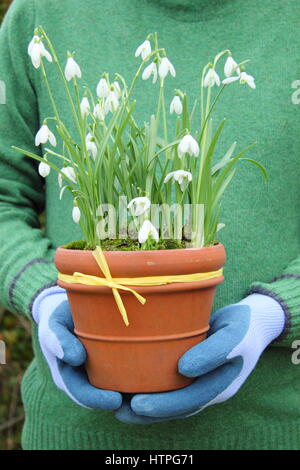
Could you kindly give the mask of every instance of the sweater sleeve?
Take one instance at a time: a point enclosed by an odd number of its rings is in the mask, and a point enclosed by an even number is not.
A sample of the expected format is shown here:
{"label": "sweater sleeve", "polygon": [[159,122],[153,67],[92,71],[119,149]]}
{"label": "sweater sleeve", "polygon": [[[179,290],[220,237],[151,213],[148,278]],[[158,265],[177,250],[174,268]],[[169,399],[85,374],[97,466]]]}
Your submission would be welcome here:
{"label": "sweater sleeve", "polygon": [[57,274],[53,261],[54,249],[40,228],[39,215],[43,210],[45,197],[43,182],[37,171],[37,165],[30,159],[13,150],[10,146],[15,145],[37,153],[34,143],[34,138],[39,126],[38,106],[33,83],[30,77],[32,64],[27,53],[28,44],[32,37],[35,24],[33,0],[14,0],[1,26],[0,33],[0,300],[1,304],[13,311],[30,316],[30,305],[35,295],[44,288],[55,283]]}
{"label": "sweater sleeve", "polygon": [[271,345],[281,347],[287,347],[291,348],[294,341],[300,339],[300,256],[299,256],[289,264],[282,274],[269,283],[260,282],[256,282],[251,285],[250,293],[259,293],[271,296],[272,297],[279,302],[284,311],[286,320],[285,327],[282,335]]}

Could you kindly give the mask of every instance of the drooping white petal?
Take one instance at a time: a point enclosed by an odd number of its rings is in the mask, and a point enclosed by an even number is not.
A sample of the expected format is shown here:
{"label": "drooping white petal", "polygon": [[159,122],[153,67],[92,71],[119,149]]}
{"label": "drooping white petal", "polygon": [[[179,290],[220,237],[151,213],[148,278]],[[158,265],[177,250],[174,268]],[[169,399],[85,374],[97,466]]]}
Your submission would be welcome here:
{"label": "drooping white petal", "polygon": [[149,40],[145,40],[136,50],[135,55],[135,57],[141,56],[143,61],[144,60],[149,56],[147,55],[151,54],[151,45]]}
{"label": "drooping white petal", "polygon": [[93,111],[93,115],[97,118],[102,121],[105,119],[105,115],[103,106],[99,103],[97,104],[96,104]]}
{"label": "drooping white petal", "polygon": [[43,43],[42,42],[41,40],[40,42],[41,56],[45,57],[49,62],[52,62],[52,57],[50,53],[46,49]]}
{"label": "drooping white petal", "polygon": [[193,156],[197,157],[199,154],[199,146],[197,142],[192,136],[188,134],[189,135],[184,136],[182,140],[180,142],[178,146],[178,155],[181,159],[185,153],[187,153],[191,156]]}
{"label": "drooping white petal", "polygon": [[97,154],[98,150],[96,145],[95,142],[91,141],[90,141],[86,143],[87,151],[89,155],[91,155],[94,160],[96,159]]}
{"label": "drooping white petal", "polygon": [[51,145],[55,147],[57,144],[56,139],[54,134],[49,130],[49,135],[48,139]]}
{"label": "drooping white petal", "polygon": [[172,101],[170,105],[170,112],[172,115],[174,111],[177,115],[181,115],[183,110],[183,108],[181,100],[179,96],[175,96]]}
{"label": "drooping white petal", "polygon": [[164,57],[161,62],[159,66],[159,76],[163,79],[166,77],[169,72],[174,78],[176,76],[176,72],[174,67],[167,57]]}
{"label": "drooping white petal", "polygon": [[138,240],[140,244],[145,243],[148,239],[150,237],[156,241],[157,243],[159,239],[159,235],[157,230],[154,225],[149,221],[151,220],[145,220],[138,234]]}
{"label": "drooping white petal", "polygon": [[97,86],[97,90],[96,90],[98,98],[106,98],[108,95],[110,90],[106,79],[105,78],[101,78]]}
{"label": "drooping white petal", "polygon": [[231,77],[234,73],[238,73],[236,74],[240,75],[240,70],[237,63],[236,62],[232,57],[233,56],[228,56],[224,66],[224,73],[226,77]]}
{"label": "drooping white petal", "polygon": [[245,72],[242,72],[240,76],[240,83],[243,84],[247,83],[246,84],[253,89],[257,88],[256,87],[254,80],[255,80],[253,76],[250,75]]}
{"label": "drooping white petal", "polygon": [[225,85],[232,83],[240,79],[240,76],[236,76],[234,77],[230,77],[223,80],[222,83]]}
{"label": "drooping white petal", "polygon": [[28,53],[31,58],[32,63],[35,68],[39,68],[41,64],[41,58],[44,57],[50,62],[52,62],[52,58],[51,54],[47,51],[39,36],[35,35],[30,42],[28,46]]}
{"label": "drooping white petal", "polygon": [[74,222],[78,224],[80,220],[81,214],[80,210],[78,206],[74,206],[72,212],[72,217]]}
{"label": "drooping white petal", "polygon": [[151,201],[146,197],[136,197],[130,201],[127,207],[129,209],[133,208],[133,212],[134,216],[139,216],[144,213],[149,209],[151,205]]}
{"label": "drooping white petal", "polygon": [[[62,173],[75,184],[77,183],[75,171],[74,171],[73,167],[67,166],[69,167],[63,167],[61,170]],[[62,176],[59,172],[58,177],[58,182],[60,187],[62,187]]]}
{"label": "drooping white petal", "polygon": [[81,102],[80,104],[80,108],[82,117],[84,117],[88,115],[90,111],[90,105],[87,97],[84,97]]}
{"label": "drooping white petal", "polygon": [[164,183],[166,183],[171,179],[173,179],[174,183],[176,180],[180,186],[183,192],[186,188],[189,182],[192,181],[192,174],[189,172],[185,170],[176,170],[167,174],[164,180]]}
{"label": "drooping white petal", "polygon": [[203,83],[204,87],[211,87],[215,85],[220,86],[220,79],[218,75],[215,70],[211,67],[208,71],[204,79],[204,81]]}
{"label": "drooping white petal", "polygon": [[149,78],[153,73],[153,78],[152,83],[155,84],[157,80],[158,75],[157,68],[156,64],[153,62],[145,68],[142,75],[142,79],[145,80],[149,79]]}
{"label": "drooping white petal", "polygon": [[105,100],[104,107],[104,111],[105,115],[109,113],[107,112],[112,112],[112,113],[117,109],[119,105],[119,101],[114,91],[110,91],[110,92],[106,99]]}
{"label": "drooping white petal", "polygon": [[65,69],[65,77],[67,81],[69,81],[76,77],[81,78],[82,75],[81,72],[79,65],[77,63],[73,58],[74,57],[69,57],[66,64]]}
{"label": "drooping white petal", "polygon": [[121,89],[119,83],[116,81],[114,81],[113,84],[113,90],[117,99],[119,99],[121,96]]}
{"label": "drooping white petal", "polygon": [[43,124],[42,126],[37,133],[35,139],[35,145],[38,146],[41,144],[45,144],[48,140],[51,144],[51,145],[56,146],[56,139],[54,135],[50,130],[46,124]]}
{"label": "drooping white petal", "polygon": [[40,162],[38,167],[38,171],[41,176],[45,178],[46,177],[49,175],[50,171],[50,166],[45,162]]}

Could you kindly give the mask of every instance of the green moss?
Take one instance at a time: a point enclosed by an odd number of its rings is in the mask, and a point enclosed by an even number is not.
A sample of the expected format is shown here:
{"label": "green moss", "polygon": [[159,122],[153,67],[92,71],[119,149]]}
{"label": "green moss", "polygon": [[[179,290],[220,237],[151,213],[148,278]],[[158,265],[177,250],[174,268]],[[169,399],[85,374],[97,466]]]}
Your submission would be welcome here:
{"label": "green moss", "polygon": [[[141,250],[141,244],[137,240],[129,239],[106,239],[101,242],[101,248],[106,251],[136,251]],[[151,249],[155,250],[170,249],[178,249],[186,247],[186,243],[182,240],[177,240],[168,239],[164,240],[161,240],[157,243],[153,242]],[[91,250],[95,248],[87,245],[86,241],[82,240],[78,240],[76,241],[72,241],[63,247],[67,249],[80,250]]]}

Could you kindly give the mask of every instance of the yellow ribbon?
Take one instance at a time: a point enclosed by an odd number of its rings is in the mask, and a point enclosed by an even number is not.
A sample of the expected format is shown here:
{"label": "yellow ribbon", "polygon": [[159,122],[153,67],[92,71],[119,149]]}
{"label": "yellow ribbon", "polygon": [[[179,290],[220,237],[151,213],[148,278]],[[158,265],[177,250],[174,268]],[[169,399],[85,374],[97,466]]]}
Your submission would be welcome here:
{"label": "yellow ribbon", "polygon": [[118,290],[128,291],[134,295],[141,304],[145,304],[146,299],[134,290],[125,285],[137,286],[153,286],[164,285],[172,283],[193,282],[215,278],[223,275],[223,269],[218,270],[205,273],[198,273],[179,275],[150,276],[148,277],[122,278],[112,278],[106,259],[101,248],[98,245],[92,253],[105,277],[99,277],[76,272],[72,275],[69,275],[58,273],[58,279],[67,283],[74,283],[97,286],[103,286],[111,288],[116,302],[126,326],[129,325],[127,314],[122,299]]}

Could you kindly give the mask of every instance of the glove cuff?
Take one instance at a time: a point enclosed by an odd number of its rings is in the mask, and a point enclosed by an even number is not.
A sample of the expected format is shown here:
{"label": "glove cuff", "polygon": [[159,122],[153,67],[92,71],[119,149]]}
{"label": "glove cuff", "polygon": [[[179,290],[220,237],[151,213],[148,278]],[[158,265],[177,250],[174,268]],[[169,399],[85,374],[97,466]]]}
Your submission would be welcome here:
{"label": "glove cuff", "polygon": [[51,310],[52,311],[64,300],[67,298],[65,289],[58,286],[52,286],[54,287],[47,288],[43,290],[37,295],[32,304],[32,310],[31,310],[33,318],[36,323],[39,323],[40,319],[40,315],[41,315],[44,309],[45,303],[47,306],[47,311]]}
{"label": "glove cuff", "polygon": [[253,293],[238,303],[247,305],[251,308],[252,318],[256,325],[257,332],[260,336],[263,348],[267,347],[270,343],[280,336],[285,327],[285,313],[280,303],[270,296],[261,294]]}

